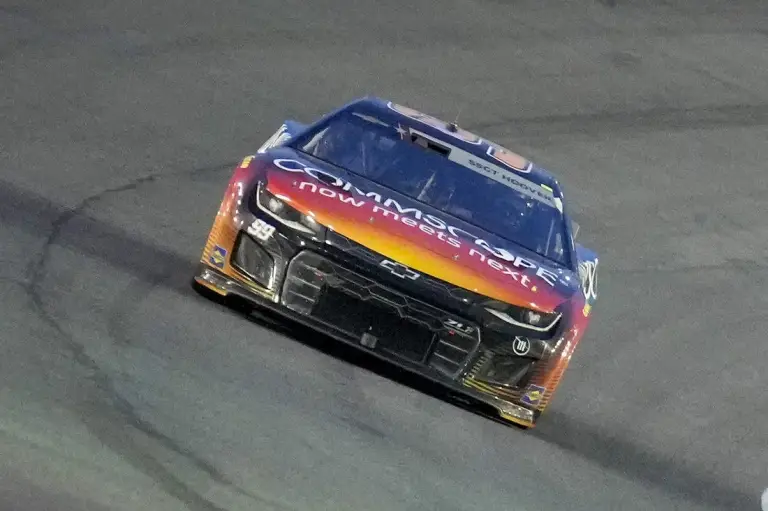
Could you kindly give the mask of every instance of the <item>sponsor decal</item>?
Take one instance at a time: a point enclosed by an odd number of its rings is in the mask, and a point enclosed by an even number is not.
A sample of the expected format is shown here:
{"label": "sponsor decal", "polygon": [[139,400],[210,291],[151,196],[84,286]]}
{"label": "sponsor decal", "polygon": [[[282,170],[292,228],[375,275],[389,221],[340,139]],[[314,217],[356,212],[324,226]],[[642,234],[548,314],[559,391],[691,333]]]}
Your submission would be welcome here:
{"label": "sponsor decal", "polygon": [[240,166],[240,168],[244,169],[248,167],[253,159],[254,159],[254,156],[252,155],[245,157]]}
{"label": "sponsor decal", "polygon": [[531,346],[530,342],[527,338],[518,336],[513,340],[512,347],[515,354],[519,356],[524,356],[528,354],[530,350]]}
{"label": "sponsor decal", "polygon": [[405,265],[389,260],[383,260],[379,265],[389,270],[391,274],[402,279],[406,279],[415,280],[420,276],[420,274],[412,270]]}
{"label": "sponsor decal", "polygon": [[209,262],[218,268],[223,268],[224,266],[227,254],[227,250],[217,245],[215,245],[212,253],[209,258]]}
{"label": "sponsor decal", "polygon": [[475,331],[475,327],[468,325],[466,325],[456,320],[452,319],[449,319],[444,322],[444,326],[450,329],[466,334],[470,334]]}
{"label": "sponsor decal", "polygon": [[521,398],[521,402],[530,405],[538,405],[543,398],[547,388],[535,385],[529,385]]}
{"label": "sponsor decal", "polygon": [[247,232],[251,235],[262,241],[267,241],[273,234],[275,230],[275,227],[264,221],[260,219],[255,219],[252,224],[247,227]]}
{"label": "sponsor decal", "polygon": [[592,261],[581,262],[578,267],[582,286],[582,291],[587,301],[594,301],[597,297],[597,270],[598,260],[596,259]]}
{"label": "sponsor decal", "polygon": [[295,173],[304,173],[328,186],[306,181],[299,182],[297,186],[301,191],[321,195],[330,200],[336,200],[349,207],[362,209],[371,214],[371,219],[377,218],[393,222],[399,222],[414,229],[421,235],[433,237],[457,249],[464,247],[466,242],[458,238],[465,238],[471,240],[468,252],[469,257],[476,259],[510,278],[524,287],[537,291],[536,287],[529,276],[523,272],[530,271],[551,287],[555,286],[558,279],[557,274],[539,266],[529,260],[515,255],[503,248],[497,247],[485,240],[449,223],[441,218],[431,214],[426,214],[416,207],[404,207],[394,200],[373,192],[365,192],[325,170],[309,167],[296,160],[290,159],[275,159],[274,163],[278,168]]}
{"label": "sponsor decal", "polygon": [[588,317],[591,312],[591,310],[592,306],[589,304],[585,304],[585,305],[583,308],[583,313],[584,317]]}
{"label": "sponsor decal", "polygon": [[469,167],[487,177],[505,185],[526,196],[539,201],[552,207],[558,208],[556,200],[551,191],[546,190],[537,184],[516,175],[497,166],[474,157],[470,155],[466,160]]}
{"label": "sponsor decal", "polygon": [[[471,247],[469,254],[471,256],[475,256],[490,267],[495,270],[509,276],[510,278],[524,287],[530,289],[536,293],[537,289],[536,285],[531,286],[531,279],[525,274],[504,264],[497,260],[488,257]],[[556,275],[542,268],[537,268],[536,274],[552,286],[554,286]],[[527,260],[517,257],[513,263],[514,267],[521,268],[536,268],[536,265]]]}
{"label": "sponsor decal", "polygon": [[523,195],[562,211],[561,205],[551,190],[546,190],[539,185],[507,169],[501,167],[476,156],[469,152],[423,133],[416,130],[410,131],[449,148],[450,152],[448,156],[449,160],[508,187]]}
{"label": "sponsor decal", "polygon": [[[511,174],[505,169],[479,158],[457,147],[449,146],[451,150],[449,159],[468,167],[490,178],[507,185],[519,192],[545,203],[562,211],[560,202],[554,197],[551,187],[534,183]],[[448,129],[446,122],[411,108],[389,102],[389,108],[409,118],[431,126],[456,139],[478,145],[484,142],[482,138],[458,127],[455,131]],[[530,173],[533,167],[533,163],[520,155],[497,145],[489,143],[487,155],[510,169],[522,173]],[[408,131],[418,134],[440,144],[445,144],[444,140],[437,140],[425,134],[413,129],[407,131],[398,124],[397,131],[402,140]]]}

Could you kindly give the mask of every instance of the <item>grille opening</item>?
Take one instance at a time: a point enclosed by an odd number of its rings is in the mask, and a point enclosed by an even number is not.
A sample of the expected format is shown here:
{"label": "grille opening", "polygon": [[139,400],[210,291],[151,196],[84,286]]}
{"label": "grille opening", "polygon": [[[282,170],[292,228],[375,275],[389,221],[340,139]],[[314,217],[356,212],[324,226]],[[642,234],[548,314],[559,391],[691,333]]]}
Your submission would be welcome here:
{"label": "grille opening", "polygon": [[408,362],[426,366],[450,378],[455,378],[464,370],[476,351],[479,341],[479,332],[476,328],[468,334],[452,330],[450,325],[468,325],[466,319],[404,294],[380,281],[369,278],[307,249],[295,257],[288,266],[281,299],[283,304],[294,311],[314,318],[342,333],[364,347]]}
{"label": "grille opening", "polygon": [[366,333],[377,337],[376,348],[417,363],[425,363],[435,335],[426,327],[400,317],[393,309],[374,300],[363,301],[340,290],[329,286],[325,286],[310,314],[324,321],[338,325],[353,335],[361,337]]}

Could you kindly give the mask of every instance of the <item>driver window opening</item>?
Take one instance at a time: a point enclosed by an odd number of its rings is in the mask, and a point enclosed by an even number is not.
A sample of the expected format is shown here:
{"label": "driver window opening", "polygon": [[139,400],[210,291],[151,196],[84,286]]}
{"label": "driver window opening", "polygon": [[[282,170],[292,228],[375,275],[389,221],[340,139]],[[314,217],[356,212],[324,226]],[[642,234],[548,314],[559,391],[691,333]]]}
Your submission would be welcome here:
{"label": "driver window opening", "polygon": [[450,150],[424,137],[420,136],[416,134],[411,134],[411,142],[420,147],[426,150],[430,150],[438,153],[444,156],[448,156]]}

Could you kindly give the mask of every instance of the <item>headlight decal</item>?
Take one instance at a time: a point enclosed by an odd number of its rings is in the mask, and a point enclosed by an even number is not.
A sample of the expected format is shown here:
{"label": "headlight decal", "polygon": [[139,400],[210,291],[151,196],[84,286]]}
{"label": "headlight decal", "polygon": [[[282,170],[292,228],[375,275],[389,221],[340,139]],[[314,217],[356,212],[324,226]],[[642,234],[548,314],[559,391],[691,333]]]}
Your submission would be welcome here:
{"label": "headlight decal", "polygon": [[301,212],[290,205],[290,198],[269,192],[264,184],[260,182],[256,193],[257,201],[257,206],[264,212],[279,222],[297,231],[312,235],[320,235],[324,228],[314,220],[311,215],[307,215]]}
{"label": "headlight decal", "polygon": [[541,332],[545,332],[552,328],[561,317],[563,313],[546,313],[530,310],[532,309],[518,309],[518,314],[512,315],[513,309],[508,308],[506,312],[491,308],[486,306],[485,310],[502,320],[510,324],[524,328]]}

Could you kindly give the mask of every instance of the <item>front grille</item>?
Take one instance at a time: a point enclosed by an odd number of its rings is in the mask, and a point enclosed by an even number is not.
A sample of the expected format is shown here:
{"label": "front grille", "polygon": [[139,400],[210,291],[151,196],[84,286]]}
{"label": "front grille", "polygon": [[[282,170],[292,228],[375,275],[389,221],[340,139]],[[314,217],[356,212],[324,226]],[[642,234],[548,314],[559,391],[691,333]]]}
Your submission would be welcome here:
{"label": "front grille", "polygon": [[367,342],[371,345],[377,349],[413,362],[425,363],[436,334],[423,325],[401,318],[392,307],[376,300],[363,301],[337,288],[325,286],[319,300],[312,309],[311,315],[321,320],[337,325],[360,340],[366,334]]}
{"label": "front grille", "polygon": [[[463,371],[479,344],[479,329],[464,319],[383,285],[368,277],[333,262],[311,251],[303,251],[288,266],[281,300],[285,306],[299,313],[313,317],[347,334],[370,348],[420,364],[426,365],[450,377],[455,377]],[[472,329],[469,335],[448,327],[449,321]]]}

